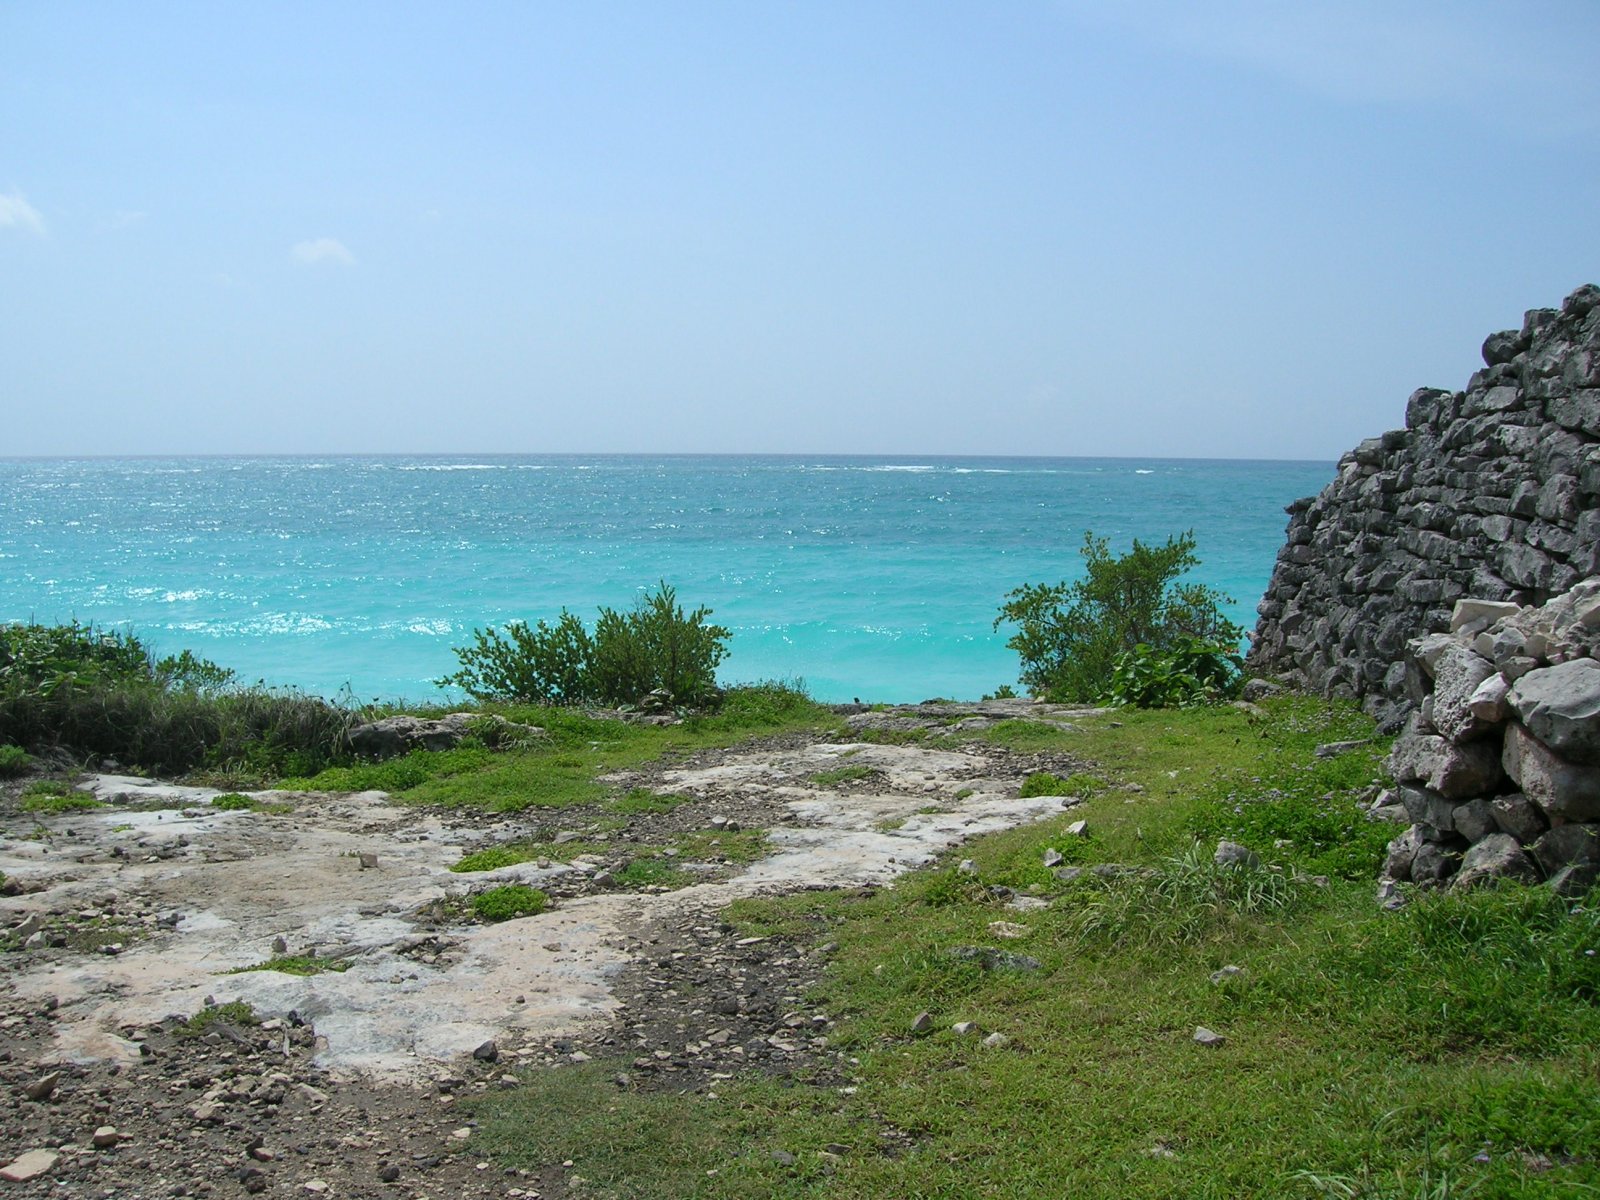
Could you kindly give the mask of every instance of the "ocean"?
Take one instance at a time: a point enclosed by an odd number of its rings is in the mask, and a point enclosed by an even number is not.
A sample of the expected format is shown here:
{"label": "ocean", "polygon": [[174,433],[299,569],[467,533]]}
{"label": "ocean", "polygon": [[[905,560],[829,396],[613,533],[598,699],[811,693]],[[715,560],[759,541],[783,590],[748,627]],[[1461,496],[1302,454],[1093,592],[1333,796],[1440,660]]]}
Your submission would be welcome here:
{"label": "ocean", "polygon": [[1024,583],[1078,578],[1084,530],[1109,538],[1114,550],[1193,529],[1202,566],[1190,577],[1233,596],[1230,616],[1249,629],[1285,530],[1284,505],[1332,480],[1331,462],[852,456],[522,456],[518,455],[0,459],[0,621],[83,621],[136,632],[163,654],[188,648],[257,681],[359,700],[440,699],[436,680],[458,666],[451,647],[468,643],[474,628],[574,612],[590,621],[598,605],[624,608],[662,579],[675,585],[686,609],[705,604],[732,634],[723,682],[798,678],[820,700],[906,702],[935,697],[974,698],[1017,680],[1018,660],[993,622],[1007,591]]}

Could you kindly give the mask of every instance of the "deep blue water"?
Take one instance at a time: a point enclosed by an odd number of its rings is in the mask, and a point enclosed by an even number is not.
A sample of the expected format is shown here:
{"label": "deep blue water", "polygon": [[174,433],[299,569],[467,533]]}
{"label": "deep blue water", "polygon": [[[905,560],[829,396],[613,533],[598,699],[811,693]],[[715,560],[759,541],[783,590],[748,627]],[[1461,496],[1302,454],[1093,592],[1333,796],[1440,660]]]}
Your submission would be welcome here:
{"label": "deep blue water", "polygon": [[937,695],[972,698],[1016,679],[1017,660],[991,625],[1007,591],[1025,582],[1076,578],[1083,532],[1090,528],[1118,549],[1193,528],[1203,565],[1193,577],[1235,596],[1232,617],[1249,628],[1285,529],[1284,505],[1331,480],[1332,463],[1129,459],[610,456],[332,457],[0,460],[0,621],[79,619],[136,631],[165,653],[188,647],[254,679],[332,695],[348,687],[357,698],[428,698],[475,626],[554,616],[564,605],[589,620],[599,603],[621,608],[662,578],[675,584],[686,607],[705,603],[733,634],[724,681],[801,677],[819,699],[917,700]]}

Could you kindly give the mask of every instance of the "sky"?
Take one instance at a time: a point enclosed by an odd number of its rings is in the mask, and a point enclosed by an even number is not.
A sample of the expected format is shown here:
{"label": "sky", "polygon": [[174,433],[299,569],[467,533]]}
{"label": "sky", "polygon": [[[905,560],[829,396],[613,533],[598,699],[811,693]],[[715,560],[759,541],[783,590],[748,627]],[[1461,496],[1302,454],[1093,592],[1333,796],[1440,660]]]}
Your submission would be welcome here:
{"label": "sky", "polygon": [[1484,336],[1600,277],[1600,9],[1593,1],[1219,0],[729,3],[100,3],[0,0],[0,454],[546,452],[1023,454],[1327,459],[1402,421],[1406,396],[1418,386],[1464,387]]}

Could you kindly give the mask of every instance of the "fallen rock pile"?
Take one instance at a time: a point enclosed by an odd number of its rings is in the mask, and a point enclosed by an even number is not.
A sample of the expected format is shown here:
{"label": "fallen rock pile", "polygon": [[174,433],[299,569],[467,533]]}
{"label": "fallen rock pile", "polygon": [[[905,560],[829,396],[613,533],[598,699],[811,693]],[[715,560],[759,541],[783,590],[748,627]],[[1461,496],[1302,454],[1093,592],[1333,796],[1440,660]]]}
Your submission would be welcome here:
{"label": "fallen rock pile", "polygon": [[1600,576],[1587,580],[1538,608],[1470,598],[1456,602],[1448,633],[1427,635],[1410,641],[1406,663],[1408,690],[1417,706],[1393,748],[1388,765],[1398,783],[1397,800],[1413,824],[1389,845],[1384,881],[1464,888],[1497,876],[1548,882],[1562,895],[1581,895],[1600,877]]}

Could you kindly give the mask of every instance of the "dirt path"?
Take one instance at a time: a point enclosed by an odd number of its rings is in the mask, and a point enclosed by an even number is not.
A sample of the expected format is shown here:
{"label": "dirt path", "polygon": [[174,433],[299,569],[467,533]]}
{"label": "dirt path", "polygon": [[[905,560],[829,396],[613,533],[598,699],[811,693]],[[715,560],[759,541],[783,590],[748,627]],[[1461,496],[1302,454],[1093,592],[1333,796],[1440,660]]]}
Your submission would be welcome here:
{"label": "dirt path", "polygon": [[[213,792],[103,775],[85,783],[109,807],[44,816],[19,812],[13,800],[0,815],[0,865],[14,894],[0,899],[0,1087],[8,1114],[0,1129],[0,1165],[35,1150],[55,1160],[31,1182],[0,1184],[0,1194],[170,1196],[264,1192],[287,1195],[563,1195],[560,1171],[510,1180],[473,1157],[471,1131],[450,1112],[458,1097],[515,1082],[515,1071],[605,1055],[630,1059],[639,1086],[691,1088],[740,1069],[784,1071],[825,1060],[827,1016],[804,1011],[803,996],[821,965],[801,949],[737,937],[717,916],[729,900],[758,893],[885,884],[966,838],[1061,812],[1061,799],[1017,797],[1027,771],[1076,765],[972,744],[892,745],[793,738],[650,768],[612,781],[690,797],[666,812],[631,814],[624,826],[605,808],[491,818],[394,804],[385,795],[256,794],[257,809],[218,810]],[[677,865],[704,881],[675,889],[620,890],[614,877],[639,848],[688,833],[700,835],[704,861]],[[466,851],[551,836],[588,847],[574,862],[538,861],[468,875],[448,870]],[[467,896],[505,882],[532,883],[557,899],[537,916],[487,925],[466,919]],[[855,724],[947,730],[1000,718],[973,709],[860,714]],[[748,865],[716,861],[717,836],[764,829],[767,854]],[[280,947],[346,968],[307,976],[239,970],[271,959]],[[191,1037],[185,1019],[240,1000],[265,1023],[218,1021]]]}

